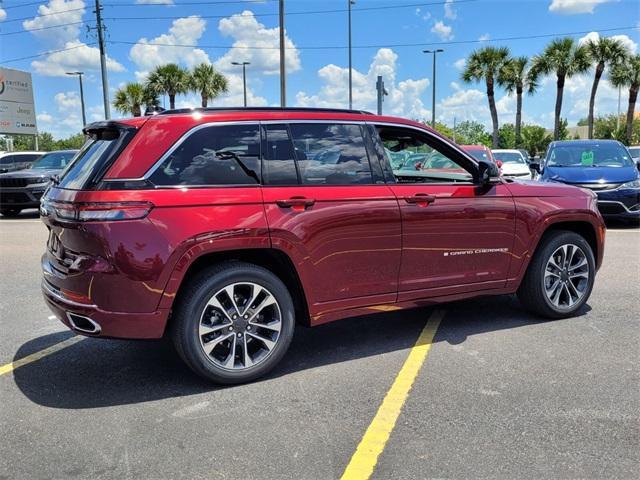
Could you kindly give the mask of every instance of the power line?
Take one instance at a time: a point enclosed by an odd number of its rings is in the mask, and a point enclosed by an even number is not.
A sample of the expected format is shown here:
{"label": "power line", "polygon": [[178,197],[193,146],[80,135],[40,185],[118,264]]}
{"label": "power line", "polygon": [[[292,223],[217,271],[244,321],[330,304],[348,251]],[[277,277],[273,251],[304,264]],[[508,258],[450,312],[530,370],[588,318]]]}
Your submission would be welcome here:
{"label": "power line", "polygon": [[67,13],[76,11],[85,10],[85,7],[79,7],[81,8],[76,8],[65,10],[44,14],[36,14],[35,16],[31,16],[13,19],[3,21],[3,24],[11,23],[16,22],[28,20],[34,20],[41,17],[45,17]]}
{"label": "power line", "polygon": [[61,49],[53,50],[46,51],[41,53],[29,56],[22,57],[5,60],[0,60],[0,64],[5,64],[25,60],[41,57],[56,53],[61,52],[72,50],[80,48],[87,46],[95,46],[96,42],[91,42],[93,43],[82,44],[71,47]]}
{"label": "power line", "polygon": [[[173,6],[187,6],[210,5],[242,4],[249,4],[256,5],[255,0],[226,0],[224,1],[214,1],[192,2],[174,2]],[[103,4],[103,6],[131,7],[150,7],[166,6],[166,4],[154,3],[116,3],[108,2]],[[279,0],[262,0],[262,3],[271,3]]]}
{"label": "power line", "polygon": [[42,1],[38,1],[40,2],[32,2],[28,3],[11,5],[1,7],[5,10],[13,9],[17,8],[20,8],[28,6],[37,5],[41,5],[42,3]]}
{"label": "power line", "polygon": [[38,31],[47,30],[57,28],[63,28],[68,26],[90,24],[92,23],[89,21],[81,21],[77,22],[70,22],[68,23],[43,27],[28,29],[19,30],[10,32],[6,32],[0,33],[0,36],[6,36],[27,33]]}
{"label": "power line", "polygon": [[[541,38],[583,35],[593,31],[604,32],[627,30],[635,30],[640,28],[636,26],[619,27],[602,29],[594,29],[583,31],[544,34],[524,36],[505,37],[485,40],[465,40],[441,42],[431,42],[392,44],[360,45],[355,45],[351,48],[358,49],[389,48],[421,47],[445,45],[466,44],[491,42],[510,41]],[[210,49],[236,49],[259,50],[276,50],[280,47],[250,46],[210,45],[184,44],[154,43],[147,43],[143,45],[155,46],[176,47]],[[296,46],[287,48],[293,50],[324,50],[347,49],[349,46],[339,45],[331,46]],[[108,43],[116,44],[137,45],[139,42],[117,40],[109,40]]]}

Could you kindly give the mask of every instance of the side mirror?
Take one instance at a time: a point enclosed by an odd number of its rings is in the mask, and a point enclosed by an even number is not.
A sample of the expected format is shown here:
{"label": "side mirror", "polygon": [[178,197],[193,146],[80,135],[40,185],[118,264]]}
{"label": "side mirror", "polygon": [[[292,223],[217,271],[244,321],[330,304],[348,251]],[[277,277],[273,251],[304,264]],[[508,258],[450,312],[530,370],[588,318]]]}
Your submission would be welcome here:
{"label": "side mirror", "polygon": [[541,173],[541,168],[540,163],[535,162],[531,162],[529,165],[529,167],[533,170],[538,173]]}
{"label": "side mirror", "polygon": [[501,160],[497,160],[496,163],[497,167],[500,168],[503,166],[503,162]]}
{"label": "side mirror", "polygon": [[500,177],[499,167],[494,163],[490,161],[484,160],[480,160],[478,166],[479,183],[484,186],[490,185],[499,181]]}

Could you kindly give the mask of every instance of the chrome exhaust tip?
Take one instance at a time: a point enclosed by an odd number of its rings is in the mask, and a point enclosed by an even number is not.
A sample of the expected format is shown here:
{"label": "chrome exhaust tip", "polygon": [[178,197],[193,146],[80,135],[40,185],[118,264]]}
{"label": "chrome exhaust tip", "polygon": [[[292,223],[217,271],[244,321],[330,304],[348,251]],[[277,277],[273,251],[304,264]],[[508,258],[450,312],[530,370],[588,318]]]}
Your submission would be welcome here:
{"label": "chrome exhaust tip", "polygon": [[80,315],[72,313],[67,313],[67,317],[69,322],[73,329],[84,333],[96,335],[101,332],[101,328],[99,324],[93,320],[87,317]]}

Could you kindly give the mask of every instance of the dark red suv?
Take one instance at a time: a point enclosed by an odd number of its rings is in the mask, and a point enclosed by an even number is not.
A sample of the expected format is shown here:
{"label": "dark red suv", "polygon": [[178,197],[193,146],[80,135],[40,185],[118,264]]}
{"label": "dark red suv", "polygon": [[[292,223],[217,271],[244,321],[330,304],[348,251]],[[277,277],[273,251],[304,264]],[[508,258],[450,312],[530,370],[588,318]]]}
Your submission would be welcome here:
{"label": "dark red suv", "polygon": [[[41,216],[49,231],[48,249],[42,259],[44,296],[51,309],[72,330],[91,336],[150,339],[170,334],[181,357],[199,374],[221,383],[245,382],[263,375],[283,357],[291,340],[296,322],[316,325],[346,317],[485,295],[517,293],[525,307],[548,318],[570,317],[587,301],[603,256],[605,229],[592,192],[560,184],[523,182],[499,178],[494,163],[478,161],[421,123],[355,111],[308,109],[200,109],[169,112],[149,117],[90,124],[84,131],[91,139],[42,199]],[[391,169],[391,154],[420,155],[428,166],[417,172]]]}

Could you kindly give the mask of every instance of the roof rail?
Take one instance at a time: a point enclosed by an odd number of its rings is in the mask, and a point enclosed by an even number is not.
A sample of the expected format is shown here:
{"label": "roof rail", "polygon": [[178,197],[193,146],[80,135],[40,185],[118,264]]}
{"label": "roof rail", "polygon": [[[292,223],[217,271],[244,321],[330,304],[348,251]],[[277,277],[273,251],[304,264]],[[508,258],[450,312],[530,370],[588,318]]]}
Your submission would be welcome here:
{"label": "roof rail", "polygon": [[296,107],[204,107],[199,107],[195,108],[185,108],[161,111],[156,113],[157,115],[180,114],[198,112],[206,113],[211,112],[247,111],[252,112],[269,111],[273,112],[277,111],[288,112],[315,112],[338,113],[365,114],[369,115],[373,113],[362,110],[356,110],[332,108],[318,108]]}

